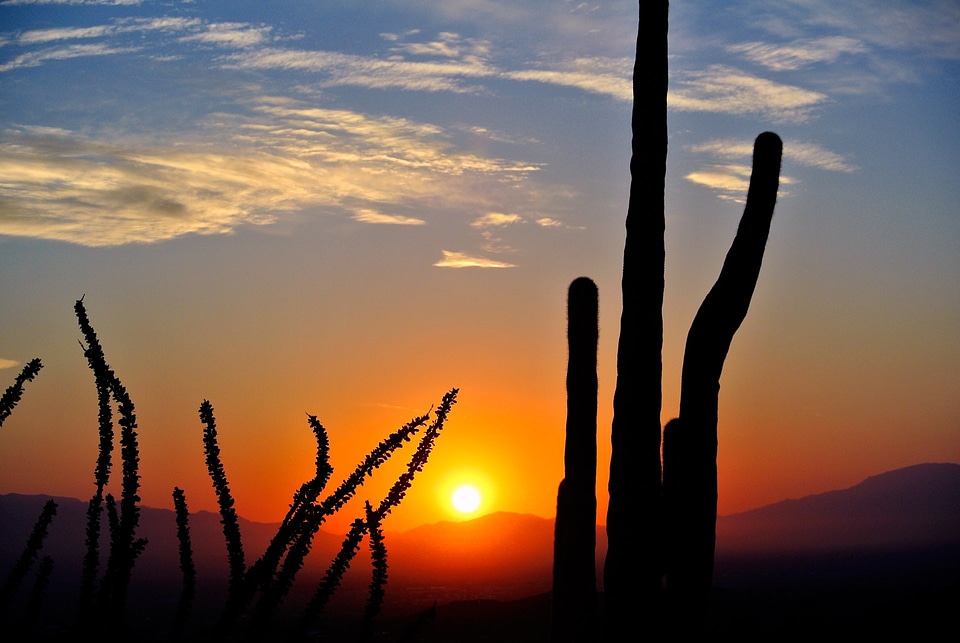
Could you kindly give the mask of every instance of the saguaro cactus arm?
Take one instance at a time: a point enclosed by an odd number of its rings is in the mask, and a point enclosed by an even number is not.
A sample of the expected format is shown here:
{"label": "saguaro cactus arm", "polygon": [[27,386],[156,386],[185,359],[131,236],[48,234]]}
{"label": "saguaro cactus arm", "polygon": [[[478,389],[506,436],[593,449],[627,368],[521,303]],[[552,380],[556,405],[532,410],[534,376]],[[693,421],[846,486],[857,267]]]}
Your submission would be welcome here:
{"label": "saguaro cactus arm", "polygon": [[776,200],[783,143],[776,134],[766,132],[757,137],[754,148],[753,169],[744,214],[717,281],[702,303],[688,333],[683,363],[679,420],[669,423],[664,436],[663,496],[668,509],[668,550],[667,591],[677,628],[700,628],[712,582],[716,529],[717,493],[717,437],[719,382],[724,362],[733,337],[746,315],[758,278]]}
{"label": "saguaro cactus arm", "polygon": [[566,440],[564,453],[565,477],[559,485],[555,528],[553,580],[553,608],[550,641],[583,641],[592,639],[596,613],[596,495],[598,379],[597,374],[598,330],[598,289],[592,280],[581,276],[570,284],[568,295],[568,347]]}

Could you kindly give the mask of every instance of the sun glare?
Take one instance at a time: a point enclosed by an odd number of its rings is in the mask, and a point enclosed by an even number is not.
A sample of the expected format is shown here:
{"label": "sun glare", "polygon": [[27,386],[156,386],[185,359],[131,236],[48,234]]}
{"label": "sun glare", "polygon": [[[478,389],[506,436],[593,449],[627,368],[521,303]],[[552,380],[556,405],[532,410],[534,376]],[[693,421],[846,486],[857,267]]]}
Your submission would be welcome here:
{"label": "sun glare", "polygon": [[464,514],[474,512],[479,506],[481,502],[481,496],[479,490],[475,487],[471,485],[461,485],[454,490],[451,499],[452,504],[456,510]]}

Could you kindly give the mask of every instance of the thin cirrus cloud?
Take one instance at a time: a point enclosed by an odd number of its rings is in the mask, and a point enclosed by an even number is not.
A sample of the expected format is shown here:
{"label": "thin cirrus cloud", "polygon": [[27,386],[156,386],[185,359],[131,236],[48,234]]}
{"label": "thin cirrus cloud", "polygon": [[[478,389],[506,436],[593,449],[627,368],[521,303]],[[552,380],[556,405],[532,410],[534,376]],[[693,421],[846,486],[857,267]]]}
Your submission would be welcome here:
{"label": "thin cirrus cloud", "polygon": [[[714,190],[721,199],[743,202],[748,188],[751,168],[747,163],[711,163],[683,177],[691,182]],[[849,173],[857,171],[858,167],[850,162],[846,157],[826,149],[815,143],[799,141],[786,141],[784,145],[783,156],[795,164],[826,171]],[[749,141],[729,139],[716,139],[687,147],[689,151],[723,161],[749,161],[753,152],[753,143]],[[780,184],[789,185],[795,181],[789,176],[781,175]],[[788,192],[781,192],[781,196],[787,196]]]}
{"label": "thin cirrus cloud", "polygon": [[751,42],[728,45],[727,51],[742,54],[746,59],[777,72],[798,70],[816,64],[836,62],[842,55],[863,54],[868,53],[868,47],[858,39],[842,36],[832,36],[813,39],[799,39],[787,44],[780,45],[760,42]]}
{"label": "thin cirrus cloud", "polygon": [[395,208],[486,212],[493,202],[510,203],[518,192],[510,187],[523,182],[538,166],[492,158],[482,158],[453,149],[435,126],[394,118],[372,117],[347,110],[328,110],[306,107],[288,99],[264,100],[247,115],[213,115],[202,133],[162,144],[122,140],[93,140],[59,128],[15,127],[0,134],[0,234],[53,239],[91,246],[154,242],[187,234],[228,233],[243,225],[270,224],[287,213],[313,208],[332,213],[347,213],[360,222],[423,225],[422,220],[383,213]]}
{"label": "thin cirrus cloud", "polygon": [[440,32],[435,40],[427,42],[404,42],[405,37],[419,34],[420,30],[413,30],[403,34],[383,33],[379,34],[384,40],[395,43],[390,49],[391,53],[413,55],[451,58],[474,57],[485,57],[490,53],[491,44],[488,40],[465,38],[454,32]]}
{"label": "thin cirrus cloud", "polygon": [[1,44],[7,45],[15,43],[23,48],[60,42],[64,44],[27,51],[0,65],[0,72],[7,72],[20,68],[35,67],[48,62],[76,58],[124,54],[144,51],[147,45],[138,39],[137,44],[100,42],[90,43],[66,43],[66,41],[106,38],[118,39],[131,34],[140,35],[151,32],[179,32],[188,34],[180,37],[181,42],[198,42],[223,47],[243,48],[258,44],[267,38],[270,27],[254,27],[245,23],[203,23],[200,19],[190,18],[161,17],[116,20],[113,24],[88,27],[61,27],[26,31],[15,38],[7,39]]}
{"label": "thin cirrus cloud", "polygon": [[53,47],[22,54],[8,62],[0,65],[0,73],[23,67],[35,67],[52,60],[65,60],[74,58],[123,54],[138,51],[138,47],[112,47],[103,43],[94,43],[90,44],[76,44],[60,47]]}
{"label": "thin cirrus cloud", "polygon": [[550,217],[543,217],[535,219],[535,223],[542,227],[564,227],[565,224],[558,220]]}
{"label": "thin cirrus cloud", "polygon": [[[95,27],[36,30],[20,35],[20,44],[115,36],[136,31],[181,32],[178,42],[234,49],[212,60],[212,65],[235,70],[281,70],[321,74],[320,87],[348,86],[428,92],[477,93],[489,80],[509,80],[573,88],[623,101],[632,100],[632,59],[588,56],[562,61],[536,63],[536,68],[516,69],[503,68],[491,61],[493,46],[486,40],[464,38],[454,32],[442,32],[434,39],[423,42],[405,42],[403,38],[420,35],[416,30],[403,35],[381,34],[382,39],[390,45],[387,57],[272,46],[272,27],[238,23],[204,23],[195,19],[177,18],[129,19]],[[807,120],[814,108],[828,100],[824,94],[754,76],[730,66],[714,65],[703,70],[678,72],[668,99],[673,109],[744,115],[760,115],[776,122]],[[0,67],[0,71],[38,65],[49,60],[130,52],[135,48],[97,43],[72,45],[24,53]],[[800,46],[789,52],[754,42],[739,53],[782,67],[802,56]],[[827,52],[856,49],[850,40],[822,39],[807,47],[807,58],[827,57]]]}
{"label": "thin cirrus cloud", "polygon": [[0,370],[11,368],[19,365],[18,361],[2,358],[0,358]]}
{"label": "thin cirrus cloud", "polygon": [[188,35],[180,38],[181,42],[198,42],[206,44],[239,48],[252,47],[268,40],[271,29],[270,27],[253,27],[246,23],[212,23],[206,29],[198,33]]}
{"label": "thin cirrus cloud", "polygon": [[222,64],[225,68],[266,70],[273,69],[303,71],[326,74],[327,78],[320,86],[349,85],[380,89],[390,88],[417,91],[472,92],[478,88],[462,84],[463,79],[493,76],[494,72],[484,61],[474,57],[452,61],[413,61],[386,59],[328,51],[264,48],[258,50],[236,53],[223,57]]}
{"label": "thin cirrus cloud", "polygon": [[103,37],[115,33],[116,27],[108,25],[99,25],[99,26],[79,28],[73,27],[32,30],[23,33],[16,39],[19,45],[28,45],[45,43],[54,41]]}
{"label": "thin cirrus cloud", "polygon": [[632,74],[633,60],[629,58],[582,57],[556,64],[552,69],[521,70],[502,72],[503,77],[519,81],[529,81],[575,88],[592,93],[606,95],[622,101],[632,101]]}
{"label": "thin cirrus cloud", "polygon": [[[784,147],[783,153],[784,157],[802,165],[823,170],[848,173],[856,171],[858,167],[849,162],[846,157],[826,149],[815,143],[796,141],[788,141]],[[750,158],[753,150],[753,143],[748,141],[727,139],[717,139],[690,146],[688,150],[700,154],[706,154],[719,158],[729,159]]]}
{"label": "thin cirrus cloud", "polygon": [[841,2],[830,0],[778,0],[771,5],[781,5],[793,17],[793,24],[785,24],[781,21],[767,22],[773,33],[795,33],[798,27],[842,33],[878,47],[891,50],[908,50],[919,51],[930,57],[952,59],[960,59],[960,5],[954,0],[931,0],[921,3],[914,0],[886,0],[883,4],[870,0],[848,0]]}
{"label": "thin cirrus cloud", "polygon": [[425,225],[427,222],[422,219],[397,215],[384,214],[370,209],[363,208],[356,211],[352,217],[356,220],[365,223],[395,225],[409,225],[416,226]]}
{"label": "thin cirrus cloud", "polygon": [[828,101],[828,97],[822,93],[765,79],[726,65],[710,65],[705,70],[680,72],[674,86],[668,93],[668,104],[672,108],[684,111],[716,112],[734,115],[756,115],[774,122],[804,122],[812,116],[814,108]]}
{"label": "thin cirrus cloud", "polygon": [[516,267],[514,264],[493,260],[486,258],[469,255],[465,253],[442,250],[443,258],[432,265],[437,267],[452,268],[511,268]]}
{"label": "thin cirrus cloud", "polygon": [[[751,172],[751,167],[747,165],[733,164],[715,164],[687,174],[684,178],[691,182],[708,188],[715,191],[717,198],[738,203],[745,203]],[[778,197],[789,196],[789,192],[783,189],[783,185],[788,185],[794,182],[792,178],[781,174],[779,180],[781,188],[778,192]]]}
{"label": "thin cirrus cloud", "polygon": [[500,227],[522,222],[523,218],[519,215],[496,212],[489,212],[471,222],[470,226],[478,229],[482,229],[494,227]]}

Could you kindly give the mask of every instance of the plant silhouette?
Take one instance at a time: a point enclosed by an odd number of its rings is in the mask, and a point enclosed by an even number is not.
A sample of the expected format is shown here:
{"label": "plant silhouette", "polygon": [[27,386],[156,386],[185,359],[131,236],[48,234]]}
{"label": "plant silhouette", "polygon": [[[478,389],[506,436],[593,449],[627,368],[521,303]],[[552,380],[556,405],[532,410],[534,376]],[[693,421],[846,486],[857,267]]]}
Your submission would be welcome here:
{"label": "plant silhouette", "polygon": [[[139,500],[139,452],[135,407],[126,389],[108,364],[96,333],[91,325],[82,299],[75,301],[75,312],[86,343],[84,354],[94,375],[98,397],[100,443],[95,475],[96,490],[88,506],[87,536],[81,591],[80,631],[93,627],[97,620],[106,618],[121,624],[131,575],[136,560],[146,546],[146,540],[135,537],[140,517]],[[109,480],[114,436],[111,398],[118,407],[122,468],[121,500],[118,508],[112,495],[102,495]],[[96,584],[99,554],[100,520],[104,501],[107,508],[110,544],[106,568],[98,590]]]}
{"label": "plant silhouette", "polygon": [[[380,442],[332,493],[319,499],[332,473],[327,432],[316,416],[308,415],[308,422],[317,440],[316,475],[296,491],[287,513],[263,555],[249,569],[245,564],[239,522],[220,455],[213,405],[205,399],[200,407],[205,459],[220,509],[230,571],[229,595],[214,632],[191,632],[187,626],[197,580],[189,529],[189,515],[184,491],[176,486],[173,491],[183,588],[169,632],[170,640],[188,640],[198,634],[201,638],[264,640],[273,639],[272,616],[291,588],[321,525],[350,501],[367,478],[428,423],[432,410],[415,418]],[[148,543],[136,535],[139,524],[139,452],[135,406],[116,373],[110,368],[81,298],[75,302],[75,312],[85,341],[80,344],[95,379],[98,401],[98,455],[94,473],[95,491],[87,506],[77,623],[71,634],[129,641],[134,636],[124,625],[126,600],[134,564]],[[373,572],[359,636],[368,638],[384,598],[387,579],[387,551],[381,523],[403,499],[417,473],[423,469],[460,391],[453,387],[443,397],[408,464],[378,505],[365,504],[365,516],[355,519],[340,553],[333,561],[300,623],[304,629],[314,622],[333,593],[364,536],[369,534]],[[4,617],[9,600],[35,562],[57,507],[52,499],[45,506],[23,552],[0,591],[0,617]],[[28,620],[35,620],[53,567],[53,560],[44,556],[17,632],[30,630]],[[0,400],[3,420],[20,400],[24,382],[32,380],[43,365],[38,358],[30,362]],[[107,491],[113,462],[115,410],[120,430],[122,480],[120,501]],[[232,629],[259,591],[260,596],[253,610],[249,628],[235,638]],[[101,527],[105,512],[109,538],[107,564],[100,578]]]}
{"label": "plant silhouette", "polygon": [[566,439],[564,453],[565,476],[559,485],[555,528],[551,640],[589,641],[595,625],[597,604],[595,551],[596,543],[596,504],[597,414],[598,380],[597,376],[598,324],[598,289],[592,280],[582,277],[572,281],[568,291],[568,347],[569,357],[566,381],[567,399]]}
{"label": "plant silhouette", "polygon": [[[640,615],[650,633],[673,636],[701,633],[712,579],[716,530],[717,488],[717,415],[720,375],[732,339],[745,316],[757,281],[777,195],[782,148],[778,135],[766,131],[755,140],[752,172],[744,214],[717,281],[700,306],[688,333],[684,354],[679,418],[668,423],[661,435],[664,262],[664,195],[667,149],[667,54],[668,2],[641,0],[633,83],[631,182],[622,277],[622,308],[618,349],[607,518],[608,551],[604,565],[605,628],[610,638],[618,638]],[[558,492],[553,640],[585,640],[574,636],[575,628],[557,628],[558,611],[567,623],[589,624],[592,608],[588,602],[571,603],[567,597],[590,590],[586,580],[574,587],[572,577],[562,572],[574,560],[593,556],[593,544],[572,535],[594,528],[596,516],[583,514],[578,525],[572,521],[567,477],[597,466],[595,450],[570,448],[570,443],[583,444],[583,422],[572,399],[596,394],[586,381],[572,392],[568,373],[568,409],[565,477]],[[596,302],[573,297],[578,280],[571,285],[569,319],[595,315]],[[565,549],[564,542],[578,542],[583,551],[575,555]],[[575,345],[570,340],[570,363],[573,368]]]}
{"label": "plant silhouette", "polygon": [[[5,622],[9,603],[14,593],[35,563],[47,536],[48,528],[56,514],[57,504],[52,498],[46,502],[28,540],[23,552],[14,565],[5,583],[0,589],[0,623]],[[49,568],[45,573],[42,569],[37,581],[39,590],[42,595],[44,578],[49,576]],[[52,561],[44,563],[44,567],[52,567]]]}
{"label": "plant silhouette", "polygon": [[181,594],[171,628],[171,639],[177,639],[181,637],[192,606],[196,591],[196,572],[189,528],[189,514],[184,491],[178,487],[175,487],[172,494],[175,508],[179,549],[179,562],[183,578]]}
{"label": "plant silhouette", "polygon": [[26,364],[16,378],[14,384],[7,388],[0,398],[0,427],[11,413],[13,409],[21,399],[24,385],[27,381],[32,381],[43,367],[40,358],[35,358]]}
{"label": "plant silhouette", "polygon": [[204,399],[199,410],[199,416],[204,425],[203,438],[205,461],[217,498],[228,556],[230,580],[230,595],[235,594],[243,581],[246,568],[240,530],[233,499],[220,457],[220,450],[218,445],[216,424],[211,403]]}

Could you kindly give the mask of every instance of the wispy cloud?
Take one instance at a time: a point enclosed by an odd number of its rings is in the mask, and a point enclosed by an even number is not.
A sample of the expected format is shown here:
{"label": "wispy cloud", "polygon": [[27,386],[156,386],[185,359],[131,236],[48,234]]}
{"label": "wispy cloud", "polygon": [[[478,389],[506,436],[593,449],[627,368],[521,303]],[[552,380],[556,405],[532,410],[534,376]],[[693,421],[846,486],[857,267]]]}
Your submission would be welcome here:
{"label": "wispy cloud", "polygon": [[435,62],[410,61],[378,58],[330,51],[265,48],[252,51],[233,54],[223,58],[222,63],[225,68],[266,70],[273,69],[305,71],[325,74],[327,77],[320,86],[350,85],[381,89],[391,88],[415,91],[439,91],[462,92],[476,91],[475,87],[464,85],[462,81],[469,78],[489,77],[495,73],[484,61],[473,57],[462,60]]}
{"label": "wispy cloud", "polygon": [[22,45],[27,45],[51,42],[53,41],[90,38],[102,37],[115,31],[114,26],[104,25],[99,26],[79,28],[68,27],[26,31],[17,38],[17,42]]}
{"label": "wispy cloud", "polygon": [[[28,48],[57,42],[61,45],[27,51],[0,65],[0,73],[24,67],[35,67],[47,62],[82,57],[111,55],[145,51],[150,47],[161,43],[143,41],[142,34],[154,32],[180,34],[179,42],[193,42],[223,48],[241,49],[256,46],[268,41],[272,27],[228,22],[204,22],[196,18],[168,17],[151,18],[131,18],[117,19],[108,24],[85,27],[65,27],[28,30],[13,38],[4,39],[3,44],[15,44]],[[104,39],[94,43],[67,43],[73,40]]]}
{"label": "wispy cloud", "polygon": [[727,47],[728,51],[742,54],[746,59],[775,71],[792,71],[816,64],[834,62],[845,54],[863,54],[869,50],[861,40],[843,36],[831,36],[813,39],[799,39],[787,44],[774,44],[759,42],[751,42],[734,44]]}
{"label": "wispy cloud", "polygon": [[563,227],[564,225],[561,221],[548,217],[542,217],[535,220],[536,224],[542,227]]}
{"label": "wispy cloud", "polygon": [[19,365],[18,361],[2,358],[0,358],[0,370],[5,369],[11,368]]}
{"label": "wispy cloud", "polygon": [[[798,27],[829,31],[849,36],[884,49],[919,51],[931,57],[953,59],[960,59],[960,5],[954,0],[928,0],[922,3],[911,0],[889,0],[881,4],[870,0],[849,0],[842,2],[827,0],[777,0],[767,4],[767,10],[790,16],[795,23],[789,31],[794,33]],[[761,25],[777,25],[775,21],[760,21]],[[775,30],[782,33],[787,29],[782,25]]]}
{"label": "wispy cloud", "polygon": [[356,211],[352,217],[356,220],[364,223],[381,224],[406,225],[421,226],[427,223],[422,219],[397,215],[384,214],[370,209],[363,208]]}
{"label": "wispy cloud", "polygon": [[508,214],[496,212],[489,212],[471,222],[471,227],[480,229],[504,226],[524,221],[518,214]]}
{"label": "wispy cloud", "polygon": [[[745,203],[751,174],[751,167],[747,165],[731,164],[715,164],[687,174],[684,178],[693,183],[706,187],[715,191],[718,198],[739,203]],[[779,197],[789,196],[788,192],[783,189],[783,185],[788,185],[794,182],[792,178],[781,174],[779,182],[781,187],[778,193]]]}
{"label": "wispy cloud", "polygon": [[[798,164],[824,170],[848,173],[856,171],[858,168],[841,155],[826,149],[816,143],[793,141],[789,140],[784,143],[783,157]],[[749,159],[752,155],[753,143],[748,141],[729,139],[716,139],[690,146],[690,151],[700,154],[707,154],[716,158],[729,159]]]}
{"label": "wispy cloud", "polygon": [[386,57],[340,53],[335,51],[292,49],[269,47],[237,53],[224,57],[221,62],[226,68],[245,69],[277,69],[318,73],[327,76],[319,85],[326,87],[348,85],[380,89],[392,88],[412,91],[480,92],[484,80],[505,79],[523,82],[534,82],[574,88],[623,100],[632,99],[632,58],[583,57],[554,63],[533,69],[505,69],[491,61],[491,44],[484,40],[463,38],[457,33],[441,32],[436,39],[423,42],[407,42],[395,34],[380,34],[384,39],[394,44]]}
{"label": "wispy cloud", "polygon": [[826,102],[829,98],[821,93],[761,78],[731,67],[722,65],[712,65],[701,71],[680,72],[668,96],[668,103],[671,108],[687,111],[697,111],[723,113],[735,115],[756,115],[774,122],[800,122],[808,120],[812,116],[814,108]]}
{"label": "wispy cloud", "polygon": [[227,46],[237,48],[243,48],[255,46],[267,41],[271,28],[266,26],[254,27],[246,23],[214,23],[210,24],[201,32],[181,37],[182,42],[198,42],[220,46]]}
{"label": "wispy cloud", "polygon": [[432,265],[439,267],[452,268],[467,268],[471,267],[482,268],[512,268],[516,265],[480,257],[471,256],[465,253],[442,250],[443,258]]}
{"label": "wispy cloud", "polygon": [[626,58],[578,58],[567,62],[556,64],[552,69],[540,69],[507,71],[502,73],[503,77],[521,81],[530,81],[576,88],[588,92],[610,96],[618,100],[627,101],[632,100],[632,59]]}
{"label": "wispy cloud", "polygon": [[225,234],[242,225],[266,224],[308,207],[332,213],[345,213],[364,223],[423,225],[424,220],[384,212],[454,210],[475,218],[490,211],[492,203],[508,204],[526,196],[514,188],[539,167],[520,162],[476,156],[453,147],[437,126],[395,118],[367,116],[353,111],[312,108],[288,99],[260,99],[248,114],[213,114],[203,129],[163,143],[128,140],[93,140],[61,129],[28,127],[8,129],[0,137],[0,234],[55,239],[92,246],[158,241],[187,234]]}
{"label": "wispy cloud", "polygon": [[404,37],[420,34],[419,30],[412,30],[400,36],[391,33],[392,41],[399,43],[389,50],[394,53],[416,56],[437,57],[456,59],[467,57],[484,58],[490,53],[491,44],[487,40],[464,38],[455,32],[440,32],[435,40],[424,42],[402,42]]}
{"label": "wispy cloud", "polygon": [[742,202],[745,198],[748,187],[751,170],[749,166],[730,164],[724,165],[714,165],[688,174],[684,177],[693,183],[707,187],[718,192],[718,198]]}
{"label": "wispy cloud", "polygon": [[49,60],[63,60],[81,57],[103,56],[129,53],[139,50],[135,47],[113,47],[100,43],[94,44],[81,44],[49,48],[22,54],[10,61],[0,65],[0,72],[5,72],[24,67],[36,67]]}

